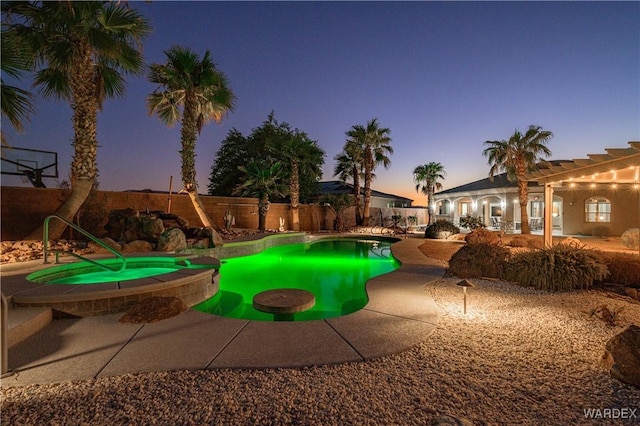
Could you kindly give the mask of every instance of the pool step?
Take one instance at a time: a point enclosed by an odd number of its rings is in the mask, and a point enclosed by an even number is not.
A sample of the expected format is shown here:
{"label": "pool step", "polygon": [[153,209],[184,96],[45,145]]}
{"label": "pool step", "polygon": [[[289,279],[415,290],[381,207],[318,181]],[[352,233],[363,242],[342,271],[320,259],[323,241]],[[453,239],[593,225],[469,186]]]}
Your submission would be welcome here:
{"label": "pool step", "polygon": [[9,302],[9,308],[7,312],[8,324],[7,342],[9,348],[25,340],[38,332],[52,322],[52,308],[13,308]]}

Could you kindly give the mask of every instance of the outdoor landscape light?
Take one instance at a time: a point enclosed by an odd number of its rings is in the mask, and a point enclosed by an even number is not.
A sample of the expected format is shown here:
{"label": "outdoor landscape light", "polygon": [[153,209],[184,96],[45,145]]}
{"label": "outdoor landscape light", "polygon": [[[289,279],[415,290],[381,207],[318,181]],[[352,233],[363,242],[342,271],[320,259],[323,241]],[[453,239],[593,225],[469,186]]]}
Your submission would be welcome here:
{"label": "outdoor landscape light", "polygon": [[467,310],[467,287],[474,287],[474,284],[469,281],[470,280],[465,279],[458,282],[457,285],[462,287],[463,289],[463,303],[464,309],[463,307],[463,312],[466,316]]}

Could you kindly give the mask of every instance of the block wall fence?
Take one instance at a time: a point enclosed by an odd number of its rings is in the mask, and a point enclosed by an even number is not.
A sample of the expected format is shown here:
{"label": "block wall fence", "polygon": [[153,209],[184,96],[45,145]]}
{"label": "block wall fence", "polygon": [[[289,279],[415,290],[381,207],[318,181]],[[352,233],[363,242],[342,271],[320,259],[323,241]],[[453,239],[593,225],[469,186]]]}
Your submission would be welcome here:
{"label": "block wall fence", "polygon": [[[1,228],[0,241],[10,241],[23,239],[49,215],[54,213],[64,200],[70,190],[47,188],[13,187],[2,186],[0,194],[1,216]],[[76,217],[75,222],[88,231],[99,237],[105,234],[104,228],[109,210],[131,208],[139,211],[160,210],[167,212],[169,207],[169,194],[105,191],[93,191]],[[257,199],[249,198],[202,196],[202,201],[217,227],[223,228],[225,211],[229,211],[235,218],[235,228],[258,229]],[[334,218],[332,211],[326,205],[300,205],[300,226],[303,231],[315,232],[332,229]],[[189,221],[190,226],[201,227],[202,225],[187,194],[172,194],[170,212],[184,218]],[[289,204],[271,203],[266,224],[267,229],[278,229],[280,216],[285,219],[285,229],[290,230],[291,221]],[[346,226],[354,226],[354,212],[351,208],[342,216]],[[74,236],[67,230],[62,238],[71,240]]]}

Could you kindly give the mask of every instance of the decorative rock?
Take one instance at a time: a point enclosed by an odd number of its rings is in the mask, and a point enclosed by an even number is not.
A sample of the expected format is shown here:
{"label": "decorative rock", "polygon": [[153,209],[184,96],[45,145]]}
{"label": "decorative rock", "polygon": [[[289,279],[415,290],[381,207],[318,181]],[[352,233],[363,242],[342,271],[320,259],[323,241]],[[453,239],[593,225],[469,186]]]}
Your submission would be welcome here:
{"label": "decorative rock", "polygon": [[187,247],[185,234],[178,228],[174,228],[164,232],[160,237],[158,241],[157,248],[158,251],[165,251],[165,252],[182,250]]}
{"label": "decorative rock", "polygon": [[153,246],[150,242],[142,240],[135,240],[125,244],[122,248],[122,252],[127,253],[133,253],[148,252],[153,250]]}
{"label": "decorative rock", "polygon": [[620,333],[610,339],[606,344],[603,359],[605,365],[609,370],[612,377],[629,384],[640,387],[640,327],[633,323]]}
{"label": "decorative rock", "polygon": [[157,240],[160,236],[165,230],[164,224],[162,219],[151,217],[140,217],[139,221],[140,225],[140,229],[139,232],[143,234],[144,239],[150,239]]}
{"label": "decorative rock", "polygon": [[[101,254],[110,253],[110,251],[92,241],[88,242],[88,248],[95,253]],[[101,241],[110,247],[119,252],[123,249],[121,245],[109,237],[101,238]]]}
{"label": "decorative rock", "polygon": [[562,244],[567,245],[569,245],[579,247],[583,246],[583,244],[577,239],[570,236],[562,240]]}

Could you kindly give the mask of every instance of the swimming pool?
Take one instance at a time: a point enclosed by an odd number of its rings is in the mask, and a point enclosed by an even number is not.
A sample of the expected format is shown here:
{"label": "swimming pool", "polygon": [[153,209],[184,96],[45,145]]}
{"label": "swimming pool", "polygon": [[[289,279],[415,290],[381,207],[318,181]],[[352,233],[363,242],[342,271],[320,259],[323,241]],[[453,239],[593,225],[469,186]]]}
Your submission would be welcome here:
{"label": "swimming pool", "polygon": [[391,254],[390,246],[395,239],[378,239],[340,238],[338,239],[323,239],[309,243],[283,245],[267,249],[257,254],[223,260],[220,270],[220,290],[215,296],[195,306],[194,309],[208,313],[227,317],[254,320],[273,321],[275,315],[257,310],[253,306],[253,299],[257,294],[267,290],[286,288],[308,290],[315,296],[316,303],[311,309],[294,314],[293,320],[300,321],[323,319],[349,314],[363,308],[368,302],[365,285],[370,278],[390,272],[398,268],[400,264]]}

